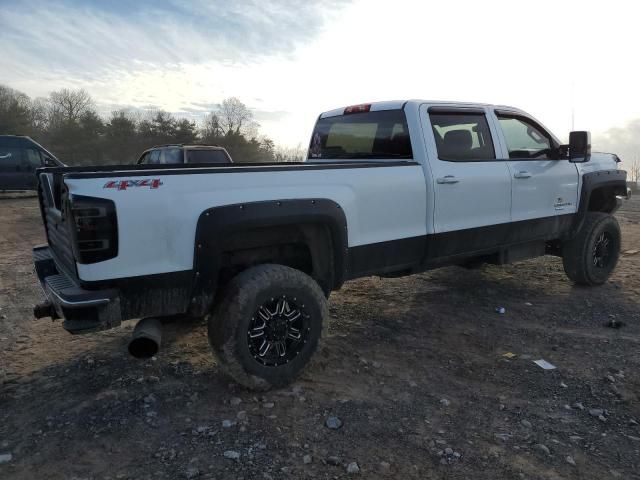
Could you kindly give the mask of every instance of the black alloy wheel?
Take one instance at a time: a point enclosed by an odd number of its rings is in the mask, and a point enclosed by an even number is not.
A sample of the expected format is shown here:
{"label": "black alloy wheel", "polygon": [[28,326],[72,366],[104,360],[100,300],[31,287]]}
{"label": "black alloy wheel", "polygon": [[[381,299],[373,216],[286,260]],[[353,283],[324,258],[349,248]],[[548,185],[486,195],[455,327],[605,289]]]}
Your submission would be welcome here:
{"label": "black alloy wheel", "polygon": [[265,264],[252,267],[240,273],[217,295],[216,305],[208,319],[209,341],[224,372],[245,387],[256,390],[264,390],[289,384],[298,376],[309,362],[317,348],[328,318],[327,302],[324,293],[316,281],[306,273],[283,265]]}
{"label": "black alloy wheel", "polygon": [[252,318],[247,331],[247,339],[250,353],[256,361],[265,366],[274,367],[288,363],[297,357],[306,342],[310,331],[309,322],[309,315],[305,310],[303,305],[295,298],[288,298],[285,294],[280,297],[271,298],[260,306]]}

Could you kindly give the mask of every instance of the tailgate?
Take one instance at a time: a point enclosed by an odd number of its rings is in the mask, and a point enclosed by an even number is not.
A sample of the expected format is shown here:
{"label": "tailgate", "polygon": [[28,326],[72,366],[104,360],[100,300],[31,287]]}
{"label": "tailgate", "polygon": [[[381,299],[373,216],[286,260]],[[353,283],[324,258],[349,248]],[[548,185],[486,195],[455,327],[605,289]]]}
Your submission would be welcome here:
{"label": "tailgate", "polygon": [[72,245],[72,240],[66,205],[66,190],[62,181],[61,173],[40,173],[38,191],[42,216],[48,242],[58,268],[76,278],[76,268]]}

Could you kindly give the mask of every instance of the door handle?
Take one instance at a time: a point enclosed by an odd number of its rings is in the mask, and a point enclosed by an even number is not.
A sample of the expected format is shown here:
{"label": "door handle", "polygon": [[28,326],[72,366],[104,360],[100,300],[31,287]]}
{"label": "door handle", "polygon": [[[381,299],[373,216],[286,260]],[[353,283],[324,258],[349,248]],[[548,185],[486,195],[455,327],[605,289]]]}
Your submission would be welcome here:
{"label": "door handle", "polygon": [[514,178],[521,179],[523,179],[530,178],[532,174],[526,171],[519,171],[514,174]]}
{"label": "door handle", "polygon": [[459,182],[459,181],[455,176],[451,175],[446,175],[445,177],[437,178],[436,181],[439,184],[454,184]]}

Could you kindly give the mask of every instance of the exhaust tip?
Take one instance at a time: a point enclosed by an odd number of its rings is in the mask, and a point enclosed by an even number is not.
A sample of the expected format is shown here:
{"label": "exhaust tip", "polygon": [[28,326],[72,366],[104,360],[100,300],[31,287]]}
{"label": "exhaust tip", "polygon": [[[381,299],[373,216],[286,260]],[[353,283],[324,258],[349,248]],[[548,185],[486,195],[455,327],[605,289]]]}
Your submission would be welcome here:
{"label": "exhaust tip", "polygon": [[35,305],[33,312],[35,318],[38,319],[49,317],[53,319],[57,319],[57,315],[52,303],[48,301]]}
{"label": "exhaust tip", "polygon": [[139,321],[135,327],[130,341],[128,347],[128,351],[133,357],[143,359],[150,358],[158,353],[161,344],[162,330],[161,322],[155,318],[147,318]]}
{"label": "exhaust tip", "polygon": [[159,350],[159,345],[152,339],[143,337],[139,337],[131,340],[128,346],[128,351],[133,357],[143,359],[150,358],[157,354]]}

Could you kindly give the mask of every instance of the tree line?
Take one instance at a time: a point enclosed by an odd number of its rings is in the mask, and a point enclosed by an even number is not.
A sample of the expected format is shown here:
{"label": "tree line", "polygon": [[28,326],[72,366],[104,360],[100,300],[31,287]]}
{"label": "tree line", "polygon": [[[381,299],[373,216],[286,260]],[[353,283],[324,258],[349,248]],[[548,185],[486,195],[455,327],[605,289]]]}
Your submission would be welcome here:
{"label": "tree line", "polygon": [[156,145],[178,143],[203,143],[224,146],[236,162],[303,161],[304,151],[300,148],[277,148],[272,140],[259,134],[259,126],[249,108],[235,97],[224,99],[217,109],[207,114],[200,126],[187,118],[179,118],[166,111],[115,110],[107,119],[100,116],[90,95],[83,89],[63,89],[51,92],[47,98],[32,99],[25,94],[9,87],[0,85],[0,134],[28,135],[57,156],[60,160],[69,165],[125,164],[134,162],[144,150]]}

